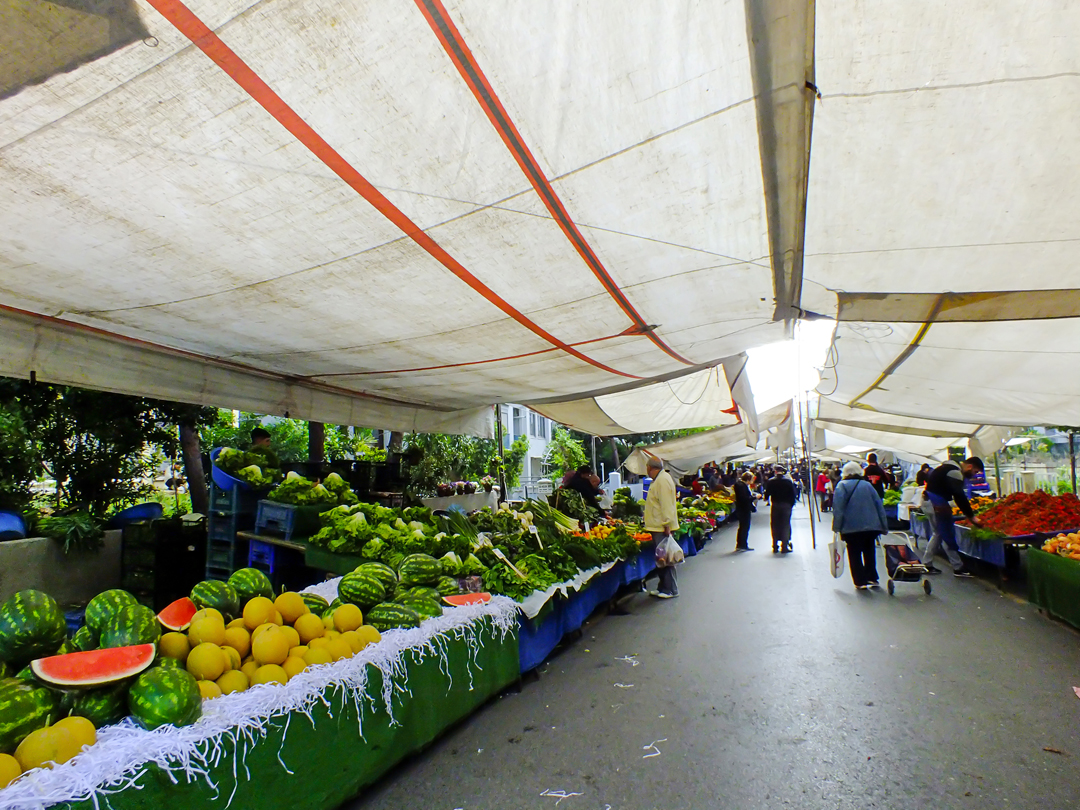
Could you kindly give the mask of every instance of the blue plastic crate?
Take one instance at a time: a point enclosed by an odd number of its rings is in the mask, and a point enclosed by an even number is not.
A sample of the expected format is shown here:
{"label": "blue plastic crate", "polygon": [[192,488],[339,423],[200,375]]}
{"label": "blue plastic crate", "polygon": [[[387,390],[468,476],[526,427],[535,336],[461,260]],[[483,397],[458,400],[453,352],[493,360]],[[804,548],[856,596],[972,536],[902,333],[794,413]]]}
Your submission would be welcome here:
{"label": "blue plastic crate", "polygon": [[80,608],[67,611],[65,611],[65,619],[69,636],[73,636],[85,623],[85,609]]}
{"label": "blue plastic crate", "polygon": [[259,541],[252,540],[249,547],[248,560],[248,567],[258,568],[269,574],[273,575],[275,568],[275,547],[271,544]]}
{"label": "blue plastic crate", "polygon": [[258,505],[255,524],[255,533],[260,534],[268,533],[282,536],[287,540],[291,538],[295,528],[296,516],[296,506],[278,503],[273,501],[261,500]]}

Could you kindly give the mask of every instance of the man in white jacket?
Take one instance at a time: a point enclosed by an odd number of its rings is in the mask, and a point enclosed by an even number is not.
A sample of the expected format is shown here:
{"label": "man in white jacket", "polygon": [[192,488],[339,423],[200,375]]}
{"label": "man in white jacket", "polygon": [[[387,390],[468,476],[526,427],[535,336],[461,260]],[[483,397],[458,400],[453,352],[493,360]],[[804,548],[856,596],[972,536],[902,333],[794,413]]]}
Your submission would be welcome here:
{"label": "man in white jacket", "polygon": [[[653,478],[647,495],[644,516],[644,529],[652,534],[654,542],[659,543],[677,531],[678,527],[676,500],[676,485],[670,474],[663,470],[663,462],[657,458],[650,458],[647,463],[648,475]],[[666,566],[657,568],[659,579],[658,590],[649,594],[660,598],[671,598],[678,595],[678,590],[674,566]]]}

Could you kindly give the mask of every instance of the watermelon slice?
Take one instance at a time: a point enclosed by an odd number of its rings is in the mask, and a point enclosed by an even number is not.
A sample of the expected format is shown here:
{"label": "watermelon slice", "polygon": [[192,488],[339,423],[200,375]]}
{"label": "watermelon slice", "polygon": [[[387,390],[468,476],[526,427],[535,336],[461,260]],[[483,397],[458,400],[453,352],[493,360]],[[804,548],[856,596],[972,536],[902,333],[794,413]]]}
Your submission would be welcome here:
{"label": "watermelon slice", "polygon": [[446,596],[443,597],[443,601],[452,606],[462,606],[474,604],[482,604],[491,601],[491,594],[486,592],[480,593],[470,593]]}
{"label": "watermelon slice", "polygon": [[102,686],[135,676],[149,667],[155,658],[156,645],[148,644],[71,653],[33,660],[30,666],[37,678],[48,684],[65,688],[92,687]]}
{"label": "watermelon slice", "polygon": [[187,597],[182,597],[169,605],[160,612],[157,617],[162,626],[171,631],[178,632],[186,630],[190,625],[193,617],[198,609],[193,601]]}

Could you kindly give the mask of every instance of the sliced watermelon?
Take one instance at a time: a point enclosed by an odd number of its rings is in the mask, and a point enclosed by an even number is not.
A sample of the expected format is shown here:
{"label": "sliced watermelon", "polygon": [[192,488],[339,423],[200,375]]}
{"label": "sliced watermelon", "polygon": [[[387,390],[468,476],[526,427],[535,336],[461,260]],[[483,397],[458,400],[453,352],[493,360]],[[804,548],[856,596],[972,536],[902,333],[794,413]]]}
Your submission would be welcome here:
{"label": "sliced watermelon", "polygon": [[153,643],[140,645],[70,653],[33,660],[30,666],[37,678],[50,685],[66,688],[97,687],[123,680],[139,674],[150,666],[156,654],[156,647]]}
{"label": "sliced watermelon", "polygon": [[167,630],[178,632],[186,630],[190,625],[193,617],[198,609],[193,601],[187,597],[182,597],[169,605],[156,615],[158,620]]}
{"label": "sliced watermelon", "polygon": [[469,593],[446,596],[442,598],[444,602],[452,606],[462,606],[474,604],[481,604],[489,602],[492,594],[485,592],[480,593]]}

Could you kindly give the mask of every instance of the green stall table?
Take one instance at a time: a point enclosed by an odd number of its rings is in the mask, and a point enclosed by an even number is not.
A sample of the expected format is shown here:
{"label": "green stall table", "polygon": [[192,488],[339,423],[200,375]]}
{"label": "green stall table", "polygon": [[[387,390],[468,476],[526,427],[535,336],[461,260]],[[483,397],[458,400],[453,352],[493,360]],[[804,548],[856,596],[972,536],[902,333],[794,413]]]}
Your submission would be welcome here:
{"label": "green stall table", "polygon": [[[516,605],[500,596],[489,605],[464,608],[469,618],[440,623],[438,632],[405,631],[396,640],[386,637],[368,651],[389,643],[389,649],[362,661],[365,651],[319,670],[355,663],[351,678],[328,684],[301,708],[246,718],[246,730],[204,733],[187,757],[165,756],[157,734],[128,727],[128,722],[104,731],[97,744],[80,757],[51,771],[33,771],[0,792],[0,806],[7,810],[58,808],[65,810],[195,810],[258,808],[262,810],[328,810],[355,796],[405,758],[425,748],[441,734],[520,678]],[[204,702],[204,719],[181,732],[196,732],[202,724],[214,728],[211,703],[250,695],[251,691]],[[364,672],[367,682],[358,691],[356,674]],[[247,705],[238,700],[232,707],[242,711]],[[289,686],[255,688],[287,690],[294,686]]]}
{"label": "green stall table", "polygon": [[1029,601],[1046,611],[1050,615],[1062,620],[1076,628],[1080,628],[1080,561],[1054,554],[1048,553],[1036,548],[1030,548],[1027,554],[1027,570],[1029,590]]}

